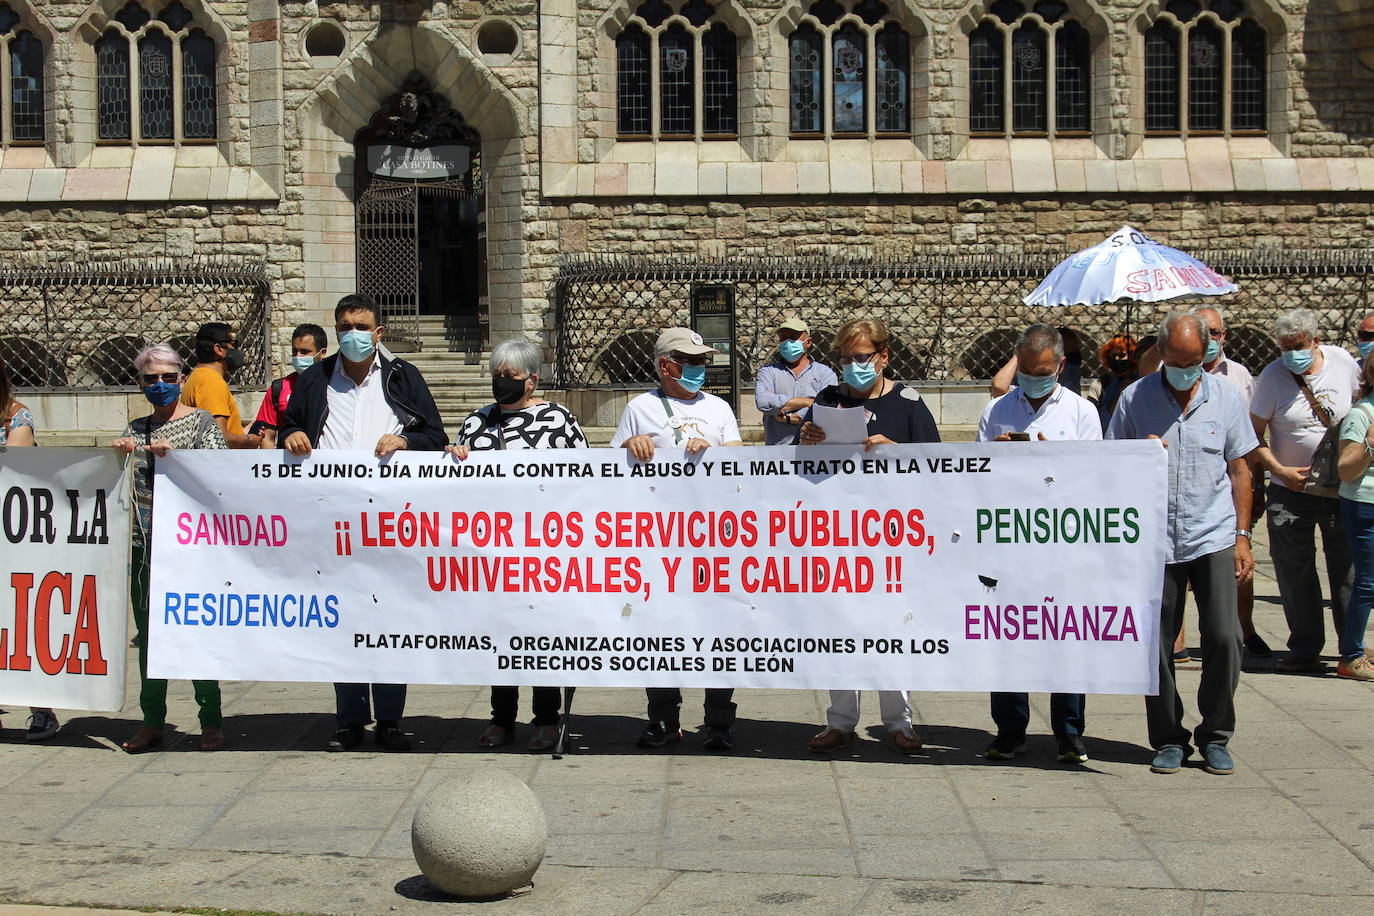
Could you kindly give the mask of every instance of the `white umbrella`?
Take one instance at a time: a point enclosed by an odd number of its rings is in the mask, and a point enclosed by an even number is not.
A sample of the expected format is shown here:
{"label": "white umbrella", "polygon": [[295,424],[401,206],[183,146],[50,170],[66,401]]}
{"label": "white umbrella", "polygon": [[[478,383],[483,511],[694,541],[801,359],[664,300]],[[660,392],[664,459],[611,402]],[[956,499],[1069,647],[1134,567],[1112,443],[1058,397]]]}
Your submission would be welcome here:
{"label": "white umbrella", "polygon": [[1192,295],[1218,295],[1237,291],[1236,285],[1196,259],[1176,249],[1157,243],[1141,232],[1129,226],[1124,226],[1102,243],[1079,252],[1062,261],[1023,302],[1027,305],[1061,306],[1110,302],[1123,298],[1137,301],[1154,302]]}

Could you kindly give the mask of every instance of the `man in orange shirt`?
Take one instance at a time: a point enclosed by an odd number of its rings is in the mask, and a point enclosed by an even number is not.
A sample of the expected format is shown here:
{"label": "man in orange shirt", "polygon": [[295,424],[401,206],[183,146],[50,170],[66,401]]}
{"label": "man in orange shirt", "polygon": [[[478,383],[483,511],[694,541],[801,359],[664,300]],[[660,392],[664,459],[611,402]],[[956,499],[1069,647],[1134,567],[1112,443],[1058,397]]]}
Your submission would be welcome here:
{"label": "man in orange shirt", "polygon": [[229,448],[258,449],[263,438],[259,435],[244,433],[239,410],[226,381],[226,376],[243,365],[243,354],[239,351],[236,335],[226,323],[212,322],[200,326],[196,338],[197,367],[190,374],[183,386],[181,400],[187,406],[204,409],[212,415],[221,429]]}

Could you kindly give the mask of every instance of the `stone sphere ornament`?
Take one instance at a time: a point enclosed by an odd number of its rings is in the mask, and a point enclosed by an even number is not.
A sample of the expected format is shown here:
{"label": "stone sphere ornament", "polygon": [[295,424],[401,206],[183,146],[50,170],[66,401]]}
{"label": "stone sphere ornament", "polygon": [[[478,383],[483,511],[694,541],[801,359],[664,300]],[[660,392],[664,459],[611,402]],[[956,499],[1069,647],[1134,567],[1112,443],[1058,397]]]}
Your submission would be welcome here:
{"label": "stone sphere ornament", "polygon": [[489,898],[503,896],[529,885],[543,858],[547,834],[547,820],[535,795],[519,778],[502,770],[480,770],[460,775],[436,787],[421,802],[412,823],[412,850],[418,865],[429,882],[446,893],[461,897]]}

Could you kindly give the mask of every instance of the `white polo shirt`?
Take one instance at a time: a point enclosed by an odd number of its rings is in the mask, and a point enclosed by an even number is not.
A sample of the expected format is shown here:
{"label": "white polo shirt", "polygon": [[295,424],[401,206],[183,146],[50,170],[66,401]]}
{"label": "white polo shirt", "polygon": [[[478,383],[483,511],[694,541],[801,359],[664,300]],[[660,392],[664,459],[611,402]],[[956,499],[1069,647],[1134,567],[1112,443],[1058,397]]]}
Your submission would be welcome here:
{"label": "white polo shirt", "polygon": [[327,389],[327,416],[316,447],[323,449],[347,449],[373,451],[382,435],[400,433],[403,426],[384,396],[380,360],[375,356],[368,373],[361,385],[356,385],[344,370],[344,360],[341,355],[336,362]]}
{"label": "white polo shirt", "polygon": [[1103,437],[1097,408],[1090,402],[1057,383],[1054,389],[1036,411],[1029,402],[1019,386],[1013,386],[1008,393],[990,402],[985,408],[980,419],[977,441],[991,441],[1003,433],[1028,432],[1033,440],[1038,439],[1038,433],[1044,433],[1047,440],[1099,440]]}
{"label": "white polo shirt", "polygon": [[707,392],[699,392],[691,399],[663,398],[656,390],[638,395],[629,402],[622,413],[617,430],[610,443],[610,447],[621,447],[628,439],[641,434],[650,436],[657,448],[684,447],[691,438],[703,438],[713,447],[741,439],[737,421],[728,402]]}

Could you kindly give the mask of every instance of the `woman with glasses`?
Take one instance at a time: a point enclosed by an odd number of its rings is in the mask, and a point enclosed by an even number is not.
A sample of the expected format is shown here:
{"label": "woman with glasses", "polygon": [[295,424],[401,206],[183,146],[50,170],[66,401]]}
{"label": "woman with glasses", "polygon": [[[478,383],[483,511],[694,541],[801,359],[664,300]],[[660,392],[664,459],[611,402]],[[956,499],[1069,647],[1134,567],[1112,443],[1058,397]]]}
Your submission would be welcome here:
{"label": "woman with glasses", "polygon": [[[536,396],[541,355],[536,345],[519,338],[499,342],[492,350],[490,361],[493,403],[469,414],[457,435],[457,444],[445,449],[453,456],[464,461],[472,451],[519,449],[588,448],[588,442],[575,416],[567,409]],[[561,687],[532,687],[534,733],[525,746],[531,752],[551,751],[558,742],[562,700]],[[490,723],[477,740],[480,747],[492,749],[508,744],[514,734],[518,712],[518,686],[492,686]]]}
{"label": "woman with glasses", "polygon": [[[184,376],[182,359],[168,344],[157,344],[141,350],[133,360],[141,390],[154,409],[150,415],[132,421],[121,436],[110,444],[115,449],[134,456],[134,492],[137,511],[132,534],[131,599],[137,632],[141,686],[139,701],[143,719],[142,727],[120,746],[130,754],[140,753],[162,744],[165,728],[167,681],[147,677],[149,575],[154,469],[155,458],[164,457],[175,448],[226,449],[225,437],[211,413],[182,404],[180,398]],[[217,681],[193,680],[201,727],[200,750],[215,751],[224,748],[220,689]]]}
{"label": "woman with glasses", "polygon": [[[884,376],[890,361],[890,335],[884,324],[876,319],[854,319],[842,326],[834,336],[842,373],[842,383],[822,390],[816,397],[815,404],[831,407],[863,408],[867,415],[867,436],[863,443],[867,450],[881,444],[940,442],[934,418],[915,390]],[[851,745],[855,739],[855,729],[859,721],[860,695],[856,690],[831,690],[826,728],[810,740],[810,751],[823,754]],[[923,744],[912,728],[910,708],[905,691],[879,691],[880,713],[886,730],[885,743],[900,754],[911,756],[919,753]],[[810,419],[809,413],[797,436],[800,444],[815,445],[825,442],[826,432]]]}

